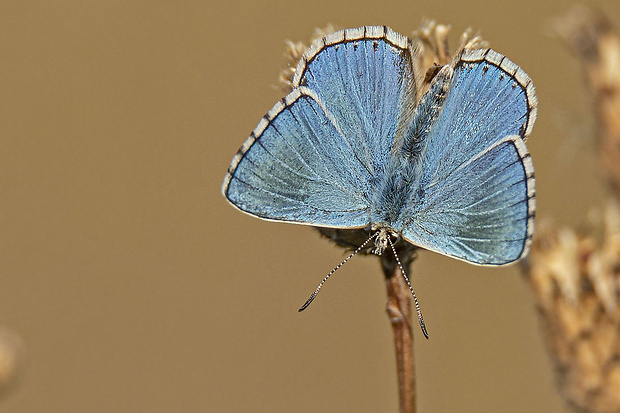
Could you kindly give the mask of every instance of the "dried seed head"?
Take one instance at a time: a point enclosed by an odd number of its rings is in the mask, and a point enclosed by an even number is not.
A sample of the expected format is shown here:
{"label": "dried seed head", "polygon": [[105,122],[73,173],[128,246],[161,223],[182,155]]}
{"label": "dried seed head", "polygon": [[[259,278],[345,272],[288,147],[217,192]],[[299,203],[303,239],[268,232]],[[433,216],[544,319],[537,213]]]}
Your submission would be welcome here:
{"label": "dried seed head", "polygon": [[[589,412],[620,412],[620,307],[617,299],[620,288],[620,211],[617,204],[611,204],[601,216],[599,227],[588,230],[586,234],[580,234],[568,229],[558,229],[540,225],[530,253],[526,273],[535,294],[550,355],[556,366],[558,383],[564,396],[569,403]],[[588,234],[603,233],[601,239]]]}

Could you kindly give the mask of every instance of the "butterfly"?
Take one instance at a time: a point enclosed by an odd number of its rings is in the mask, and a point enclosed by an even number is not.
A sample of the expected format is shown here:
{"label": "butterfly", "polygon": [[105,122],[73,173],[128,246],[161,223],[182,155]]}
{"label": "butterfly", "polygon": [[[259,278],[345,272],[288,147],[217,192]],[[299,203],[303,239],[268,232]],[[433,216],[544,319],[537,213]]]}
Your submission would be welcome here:
{"label": "butterfly", "polygon": [[533,164],[525,143],[532,130],[537,114],[537,99],[532,81],[524,71],[506,57],[491,49],[464,49],[451,63],[441,67],[427,85],[421,69],[419,45],[385,26],[366,26],[334,32],[316,41],[305,51],[296,68],[291,92],[275,104],[261,120],[232,160],[222,186],[223,195],[238,209],[262,219],[333,228],[368,228],[378,253],[393,245],[393,239],[402,239],[422,248],[478,265],[506,265],[527,255],[534,230],[535,184]]}

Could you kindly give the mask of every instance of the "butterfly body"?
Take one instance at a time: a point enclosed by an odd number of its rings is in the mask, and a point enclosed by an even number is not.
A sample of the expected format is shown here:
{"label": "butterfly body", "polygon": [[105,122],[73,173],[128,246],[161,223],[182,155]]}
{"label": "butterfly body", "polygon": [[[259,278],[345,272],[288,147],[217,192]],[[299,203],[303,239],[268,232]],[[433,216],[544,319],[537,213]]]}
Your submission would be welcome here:
{"label": "butterfly body", "polygon": [[371,221],[378,227],[388,228],[401,236],[409,216],[408,211],[415,208],[425,196],[425,192],[421,184],[423,163],[428,145],[428,138],[431,132],[432,126],[440,111],[446,96],[452,71],[449,66],[445,66],[437,75],[430,89],[415,108],[412,121],[400,139],[393,139],[392,156],[383,177],[381,185],[377,188],[371,213]]}
{"label": "butterfly body", "polygon": [[533,231],[534,199],[533,165],[524,142],[531,132],[537,111],[537,101],[531,80],[520,68],[500,54],[489,49],[465,50],[452,63],[441,68],[425,88],[417,44],[384,26],[369,26],[333,33],[312,44],[298,64],[293,81],[293,90],[267,113],[233,159],[222,188],[225,196],[237,208],[260,218],[322,227],[347,229],[366,228],[377,232],[375,243],[378,252],[385,248],[387,237],[402,238],[417,246],[480,265],[500,265],[513,262],[527,254]]}

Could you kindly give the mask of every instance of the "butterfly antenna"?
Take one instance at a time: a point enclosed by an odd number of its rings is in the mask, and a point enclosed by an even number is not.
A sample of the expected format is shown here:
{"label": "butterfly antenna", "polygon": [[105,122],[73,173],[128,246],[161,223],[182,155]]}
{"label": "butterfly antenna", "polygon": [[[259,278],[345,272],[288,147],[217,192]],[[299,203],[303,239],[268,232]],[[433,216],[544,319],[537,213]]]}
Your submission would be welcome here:
{"label": "butterfly antenna", "polygon": [[372,235],[361,245],[332,270],[328,273],[320,283],[316,289],[305,303],[301,307],[298,311],[300,312],[306,309],[312,302],[318,294],[323,285],[333,273],[334,273],[341,267],[350,259],[355,255],[361,251],[372,239],[376,237],[378,233],[377,232]]}
{"label": "butterfly antenna", "polygon": [[402,275],[406,282],[410,290],[413,297],[421,329],[426,339],[430,339],[429,338],[420,308],[417,298],[410,282],[407,276],[397,255],[396,250],[389,235],[387,238],[397,262]]}

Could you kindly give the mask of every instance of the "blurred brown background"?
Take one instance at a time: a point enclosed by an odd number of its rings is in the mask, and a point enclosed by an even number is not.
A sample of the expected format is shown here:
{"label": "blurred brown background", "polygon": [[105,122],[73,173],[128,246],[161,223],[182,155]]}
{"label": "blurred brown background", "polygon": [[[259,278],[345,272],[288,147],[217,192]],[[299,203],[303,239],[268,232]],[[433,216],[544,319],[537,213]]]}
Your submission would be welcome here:
{"label": "blurred brown background", "polygon": [[[231,158],[261,117],[282,95],[277,86],[285,39],[308,41],[315,27],[333,23],[343,28],[383,23],[407,35],[426,17],[453,25],[452,43],[470,25],[532,76],[539,95],[539,118],[529,144],[537,172],[538,221],[551,217],[563,224],[578,225],[591,206],[601,205],[604,189],[590,140],[594,129],[587,95],[577,63],[552,35],[552,19],[567,12],[570,2],[527,0],[521,2],[471,1],[244,1],[182,2],[1,2],[0,16],[0,325],[20,337],[24,349],[16,384],[0,397],[1,412],[395,412],[398,404],[391,330],[384,310],[385,290],[376,258],[356,258],[339,271],[306,313],[296,312],[321,279],[344,255],[307,227],[258,221],[231,208],[220,194],[220,185]],[[411,274],[432,338],[427,342],[415,328],[420,412],[567,412],[554,386],[530,291],[516,267],[485,270],[430,253],[422,253]],[[589,2],[620,23],[620,4],[615,0]]]}

